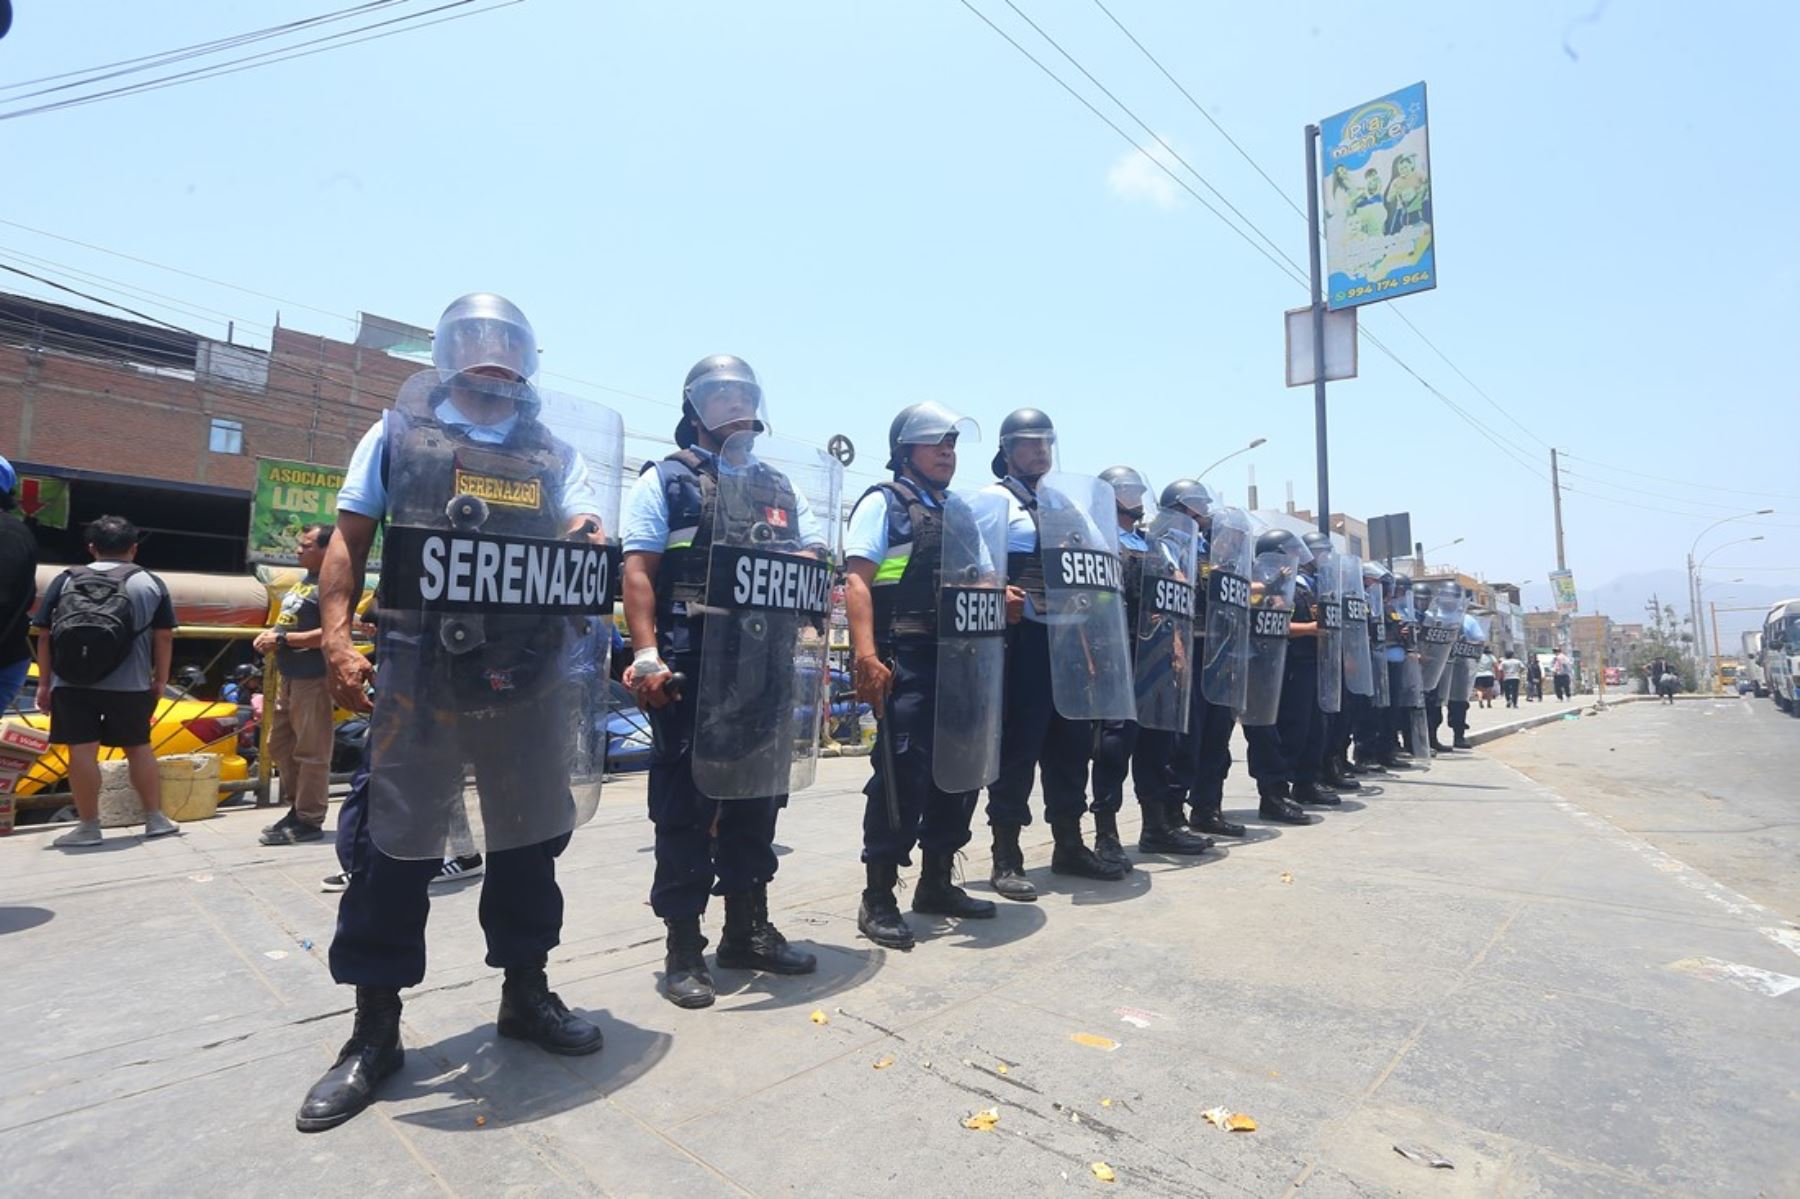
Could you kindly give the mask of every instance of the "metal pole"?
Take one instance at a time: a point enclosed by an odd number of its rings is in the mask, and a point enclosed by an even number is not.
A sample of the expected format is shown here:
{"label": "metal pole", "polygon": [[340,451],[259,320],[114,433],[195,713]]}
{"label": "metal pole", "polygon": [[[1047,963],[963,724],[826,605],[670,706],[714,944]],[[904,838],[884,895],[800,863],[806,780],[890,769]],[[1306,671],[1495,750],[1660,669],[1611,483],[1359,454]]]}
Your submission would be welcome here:
{"label": "metal pole", "polygon": [[1702,625],[1698,613],[1698,572],[1691,551],[1687,558],[1690,611],[1690,622],[1693,632],[1693,656],[1697,672],[1700,668],[1704,639]]}
{"label": "metal pole", "polygon": [[1560,491],[1560,480],[1557,449],[1550,449],[1552,472],[1551,479],[1553,491],[1553,503],[1557,565],[1559,571],[1566,571],[1566,562]]}
{"label": "metal pole", "polygon": [[1711,650],[1708,659],[1709,692],[1715,694],[1719,693],[1719,684],[1717,658],[1718,657],[1719,637],[1716,602],[1709,602],[1711,617]]}
{"label": "metal pole", "polygon": [[1318,527],[1323,534],[1330,535],[1330,515],[1324,324],[1325,311],[1321,265],[1318,163],[1317,147],[1320,131],[1318,125],[1308,124],[1305,129],[1308,210],[1310,279],[1312,292],[1312,319],[1314,390],[1316,432]]}

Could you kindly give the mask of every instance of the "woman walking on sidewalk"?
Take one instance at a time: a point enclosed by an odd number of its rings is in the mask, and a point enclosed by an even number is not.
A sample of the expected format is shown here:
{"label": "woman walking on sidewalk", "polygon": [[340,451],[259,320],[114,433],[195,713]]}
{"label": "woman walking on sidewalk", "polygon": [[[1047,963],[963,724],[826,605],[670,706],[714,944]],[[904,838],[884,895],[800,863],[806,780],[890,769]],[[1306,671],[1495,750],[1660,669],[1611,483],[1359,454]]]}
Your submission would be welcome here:
{"label": "woman walking on sidewalk", "polygon": [[1508,650],[1507,655],[1498,666],[1506,707],[1515,709],[1519,707],[1520,686],[1525,672],[1525,666],[1513,650]]}
{"label": "woman walking on sidewalk", "polygon": [[1475,691],[1480,707],[1491,708],[1496,689],[1495,676],[1497,661],[1493,653],[1484,649],[1477,663],[1475,679]]}
{"label": "woman walking on sidewalk", "polygon": [[1541,702],[1543,698],[1543,687],[1544,671],[1537,655],[1534,651],[1530,656],[1527,668],[1527,699],[1531,702]]}

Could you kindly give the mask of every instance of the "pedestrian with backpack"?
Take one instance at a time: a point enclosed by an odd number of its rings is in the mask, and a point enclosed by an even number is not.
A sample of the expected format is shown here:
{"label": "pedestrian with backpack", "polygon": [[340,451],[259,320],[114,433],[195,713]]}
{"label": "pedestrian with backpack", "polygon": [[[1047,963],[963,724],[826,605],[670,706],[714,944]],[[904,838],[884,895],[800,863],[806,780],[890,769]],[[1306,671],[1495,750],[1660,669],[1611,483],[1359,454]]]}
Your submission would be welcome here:
{"label": "pedestrian with backpack", "polygon": [[155,710],[169,679],[175,614],[167,589],[154,574],[134,564],[140,533],[129,520],[111,515],[98,518],[85,530],[92,564],[70,568],[50,583],[33,624],[37,631],[38,707],[50,713],[49,739],[68,748],[70,787],[79,818],[78,826],[52,843],[62,849],[100,846],[98,749],[103,745],[124,750],[132,783],[146,815],[145,838],[155,838],[180,831],[161,810],[159,770],[150,735]]}

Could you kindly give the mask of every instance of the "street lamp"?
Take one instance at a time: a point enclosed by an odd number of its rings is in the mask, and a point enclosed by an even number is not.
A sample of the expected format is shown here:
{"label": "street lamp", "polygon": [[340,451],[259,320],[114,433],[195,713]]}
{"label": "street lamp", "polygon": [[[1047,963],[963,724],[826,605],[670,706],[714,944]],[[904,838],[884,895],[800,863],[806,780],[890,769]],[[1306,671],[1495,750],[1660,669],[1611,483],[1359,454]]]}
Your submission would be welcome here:
{"label": "street lamp", "polygon": [[1463,543],[1465,539],[1464,537],[1459,537],[1453,540],[1421,551],[1421,554],[1428,554]]}
{"label": "street lamp", "polygon": [[1212,470],[1232,458],[1255,449],[1266,443],[1267,439],[1263,437],[1257,437],[1247,445],[1224,456],[1207,467],[1196,477],[1197,481],[1202,480]]}
{"label": "street lamp", "polygon": [[1704,652],[1710,658],[1710,652],[1716,652],[1716,646],[1708,647],[1703,628],[1699,619],[1699,577],[1694,558],[1698,545],[1708,533],[1724,524],[1756,516],[1774,514],[1774,508],[1766,508],[1721,519],[1706,527],[1694,540],[1687,557],[1688,580],[1690,595],[1690,616],[1695,630],[1696,662]]}

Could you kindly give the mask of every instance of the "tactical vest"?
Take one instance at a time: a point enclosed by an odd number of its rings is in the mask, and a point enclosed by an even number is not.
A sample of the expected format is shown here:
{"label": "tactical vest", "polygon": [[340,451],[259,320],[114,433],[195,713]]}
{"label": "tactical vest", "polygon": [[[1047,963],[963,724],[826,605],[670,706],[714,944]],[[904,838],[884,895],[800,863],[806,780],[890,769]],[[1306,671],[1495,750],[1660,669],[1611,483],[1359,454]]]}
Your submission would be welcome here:
{"label": "tactical vest", "polygon": [[1032,551],[1021,553],[1009,551],[1007,557],[1007,571],[1009,584],[1026,592],[1038,612],[1045,611],[1047,607],[1042,550],[1041,522],[1037,497],[1031,489],[1009,475],[1001,481],[1001,486],[1014,496],[1030,517],[1039,545]]}
{"label": "tactical vest", "polygon": [[1124,597],[1127,616],[1127,626],[1134,644],[1139,632],[1139,621],[1144,578],[1144,567],[1147,551],[1128,547],[1122,541],[1119,547],[1124,585]]}
{"label": "tactical vest", "polygon": [[[503,444],[475,442],[461,429],[439,422],[433,409],[448,396],[441,387],[422,400],[392,409],[385,420],[384,469],[389,500],[388,523],[437,530],[453,528],[445,508],[453,498],[471,496],[481,500],[486,510],[478,532],[555,540],[564,534],[563,486],[573,451],[561,443],[532,415],[521,413]],[[525,690],[543,678],[545,670],[559,668],[568,622],[534,615],[408,613],[383,607],[383,632],[420,634],[418,644],[423,654],[447,658],[455,701],[465,708],[490,704],[507,693]],[[464,652],[449,653],[444,636],[459,629],[473,644]]]}
{"label": "tactical vest", "polygon": [[[1296,585],[1291,623],[1305,623],[1316,622],[1322,619],[1321,605],[1315,588],[1316,584],[1302,578]],[[1318,655],[1318,638],[1311,636],[1291,638],[1289,645],[1289,661],[1300,661],[1316,659]]]}
{"label": "tactical vest", "polygon": [[938,597],[942,560],[943,512],[924,503],[917,488],[910,480],[898,479],[876,483],[863,496],[881,492],[886,504],[887,553],[877,568],[871,589],[876,644],[886,646],[900,642],[935,641],[938,630]]}
{"label": "tactical vest", "polygon": [[[677,629],[699,619],[690,609],[704,606],[711,555],[718,524],[718,470],[716,457],[684,448],[642,468],[657,471],[667,507],[669,529],[656,580],[656,621],[660,643],[666,648]],[[757,463],[749,475],[750,498],[756,507],[786,512],[790,528],[797,525],[798,500],[791,484],[782,473]],[[698,650],[697,629],[686,632],[672,652]]]}

